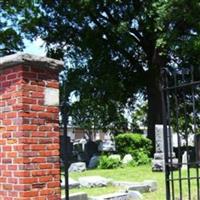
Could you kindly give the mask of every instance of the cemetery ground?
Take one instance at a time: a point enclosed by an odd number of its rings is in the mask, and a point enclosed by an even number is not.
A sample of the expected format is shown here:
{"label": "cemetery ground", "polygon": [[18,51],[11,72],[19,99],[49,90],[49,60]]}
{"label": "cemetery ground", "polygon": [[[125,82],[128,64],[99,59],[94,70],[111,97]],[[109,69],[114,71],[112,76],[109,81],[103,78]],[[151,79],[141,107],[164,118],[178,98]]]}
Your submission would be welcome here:
{"label": "cemetery ground", "polygon": [[[142,192],[143,198],[145,200],[165,200],[165,176],[164,172],[152,172],[152,169],[150,163],[149,165],[145,165],[136,167],[131,167],[129,166],[120,168],[112,169],[99,169],[87,170],[83,172],[74,172],[69,174],[69,176],[75,180],[78,180],[78,178],[86,176],[100,176],[111,179],[117,181],[141,182],[145,180],[153,180],[157,181],[157,190],[153,192],[143,193]],[[122,191],[125,189],[121,187],[115,187],[111,185],[110,185],[106,187],[87,188],[83,188],[71,189],[69,191],[70,194],[80,192],[84,192],[88,194],[88,196],[98,196],[111,193]],[[191,181],[191,189],[192,199],[196,200],[196,191],[192,188],[196,188],[196,180],[192,180],[194,181]],[[182,182],[182,187],[184,199],[188,199],[188,197],[184,195],[184,191],[187,191],[188,184],[187,180]],[[183,168],[183,177],[187,178],[187,170]],[[175,187],[176,193],[178,193],[179,185],[178,187],[178,183],[179,182],[175,183]],[[193,169],[191,171],[191,176],[195,175],[196,171],[197,170]],[[174,174],[175,177],[178,177],[178,171],[175,171]],[[64,193],[64,188],[62,192]]]}
{"label": "cemetery ground", "polygon": [[[165,195],[164,180],[164,173],[160,172],[152,172],[151,167],[150,165],[142,165],[144,166],[132,167],[126,167],[114,169],[100,169],[88,170],[84,172],[76,173],[71,173],[70,176],[76,180],[80,177],[83,176],[91,176],[98,175],[104,177],[109,178],[116,181],[124,181],[137,182],[141,182],[145,180],[156,180],[158,184],[158,188],[155,192],[147,193],[143,193],[143,198],[146,200],[150,200],[154,199],[161,200],[160,196],[164,198],[162,199],[164,200]],[[70,193],[79,192],[85,192],[90,196],[96,196],[108,193],[112,193],[120,191],[121,191],[125,188],[115,187],[111,185],[106,188],[88,188],[72,189],[69,191]]]}

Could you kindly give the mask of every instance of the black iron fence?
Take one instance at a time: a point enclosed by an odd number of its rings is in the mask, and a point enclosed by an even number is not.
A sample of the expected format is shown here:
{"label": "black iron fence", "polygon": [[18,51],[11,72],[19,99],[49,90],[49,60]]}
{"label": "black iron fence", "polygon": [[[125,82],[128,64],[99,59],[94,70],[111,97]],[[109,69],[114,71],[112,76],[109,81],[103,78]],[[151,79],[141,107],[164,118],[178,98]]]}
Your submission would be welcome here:
{"label": "black iron fence", "polygon": [[[165,159],[166,190],[166,200],[200,200],[200,179],[199,175],[200,159],[200,83],[199,74],[197,74],[193,68],[187,69],[182,68],[171,72],[164,70],[163,75],[163,85],[162,89],[163,111],[164,135]],[[176,138],[176,149],[173,144],[175,136]]]}

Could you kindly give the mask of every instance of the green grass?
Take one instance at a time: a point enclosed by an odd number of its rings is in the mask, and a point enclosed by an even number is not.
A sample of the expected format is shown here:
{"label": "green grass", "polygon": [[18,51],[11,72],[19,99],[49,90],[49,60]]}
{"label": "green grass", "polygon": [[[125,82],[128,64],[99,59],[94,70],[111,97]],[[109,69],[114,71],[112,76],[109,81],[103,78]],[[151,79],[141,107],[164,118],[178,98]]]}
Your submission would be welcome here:
{"label": "green grass", "polygon": [[[182,185],[183,197],[184,200],[188,200],[189,199],[188,194],[188,184],[187,175],[187,171],[185,168],[183,171],[182,169],[181,175],[182,177],[180,178],[184,178],[186,179],[182,181]],[[195,179],[191,179],[190,181],[191,187],[190,185],[191,191],[191,200],[197,200],[197,180]],[[179,187],[180,189],[179,185],[179,182],[177,181],[174,182],[175,193],[179,195],[180,192]],[[191,168],[190,171],[190,177],[196,177],[196,170],[195,168]],[[178,175],[178,171],[177,171],[173,173],[173,177],[176,178],[180,177]]]}
{"label": "green grass", "polygon": [[105,194],[119,192],[121,188],[112,186],[113,185],[110,185],[106,187],[89,188],[81,188],[81,190],[79,189],[70,189],[70,194],[78,192],[84,192],[88,194],[90,196],[100,196]]}
{"label": "green grass", "polygon": [[[165,200],[165,182],[164,173],[162,172],[152,172],[151,169],[151,165],[147,165],[145,166],[133,167],[129,167],[113,169],[109,169],[105,170],[101,169],[88,170],[84,172],[78,173],[70,173],[70,177],[76,180],[80,177],[87,176],[96,176],[98,175],[103,177],[110,178],[113,180],[120,181],[127,181],[138,182],[146,180],[156,180],[158,184],[158,188],[157,191],[148,193],[143,193],[143,196],[145,200]],[[95,188],[88,188],[70,189],[70,193],[81,192],[85,192],[90,196],[97,196],[116,192],[122,190],[123,190],[123,188],[115,187],[111,185],[107,186],[109,187]],[[196,180],[192,180],[194,181],[191,181],[191,188],[192,200],[196,200]],[[188,200],[187,193],[187,181],[183,181],[182,189],[184,194],[183,195],[183,199],[181,200]],[[177,182],[173,185],[175,185],[175,190],[178,195],[179,192],[178,188],[179,188],[178,182]],[[195,169],[191,169],[191,176],[196,176],[196,172]],[[183,177],[187,177],[187,171],[185,170],[184,169],[182,173]],[[174,173],[174,177],[178,177],[178,171],[177,171],[175,172]]]}
{"label": "green grass", "polygon": [[[158,182],[158,190],[155,192],[150,193],[146,194],[143,195],[145,200],[153,200],[151,199],[157,200],[161,200],[163,199],[159,197],[165,196],[164,183],[164,173],[160,173],[160,172],[156,173],[151,171],[151,167],[149,166],[141,166],[137,167],[129,167],[113,169],[100,169],[88,170],[84,172],[78,173],[70,173],[70,177],[76,180],[80,177],[87,176],[94,176],[98,175],[103,177],[110,178],[117,181],[128,181],[137,182],[147,180],[157,180]],[[109,185],[108,187],[102,188],[90,188],[72,189],[71,188],[70,193],[79,192],[85,192],[90,196],[95,196],[116,192],[122,190],[123,190],[123,188],[119,188]]]}

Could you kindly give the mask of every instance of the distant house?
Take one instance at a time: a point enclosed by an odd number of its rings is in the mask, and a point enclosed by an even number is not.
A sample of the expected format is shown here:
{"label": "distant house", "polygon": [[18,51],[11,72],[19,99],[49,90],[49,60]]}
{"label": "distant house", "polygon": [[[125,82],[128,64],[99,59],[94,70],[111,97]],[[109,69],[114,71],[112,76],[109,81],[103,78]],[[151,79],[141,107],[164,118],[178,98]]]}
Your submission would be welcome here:
{"label": "distant house", "polygon": [[[86,131],[84,129],[77,126],[74,126],[68,125],[67,130],[67,134],[71,139],[71,141],[73,141],[81,139],[85,137],[86,135]],[[108,134],[100,130],[96,130],[98,131],[95,131],[95,134],[93,131],[92,136],[93,137],[91,137],[93,141],[99,140],[103,140],[106,139],[107,135]]]}

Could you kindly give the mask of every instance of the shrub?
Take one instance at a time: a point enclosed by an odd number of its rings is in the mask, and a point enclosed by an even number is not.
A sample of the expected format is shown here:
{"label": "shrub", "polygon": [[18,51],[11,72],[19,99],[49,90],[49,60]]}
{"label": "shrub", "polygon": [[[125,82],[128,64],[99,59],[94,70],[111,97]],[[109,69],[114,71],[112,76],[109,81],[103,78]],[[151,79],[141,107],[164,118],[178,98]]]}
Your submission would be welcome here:
{"label": "shrub", "polygon": [[148,164],[150,161],[150,159],[147,154],[142,151],[136,150],[134,153],[133,157],[135,161],[137,164],[137,165],[141,165]]}
{"label": "shrub", "polygon": [[119,159],[111,158],[107,157],[109,156],[104,155],[100,157],[98,168],[103,169],[111,169],[116,168],[121,166],[121,162]]}
{"label": "shrub", "polygon": [[150,139],[144,137],[143,135],[135,133],[125,133],[123,134],[119,134],[119,135],[115,137],[115,141],[117,153],[123,156],[127,154],[131,154],[133,157],[134,161],[133,163],[137,165],[146,164],[150,161],[149,157],[152,146],[151,140],[148,140]]}

